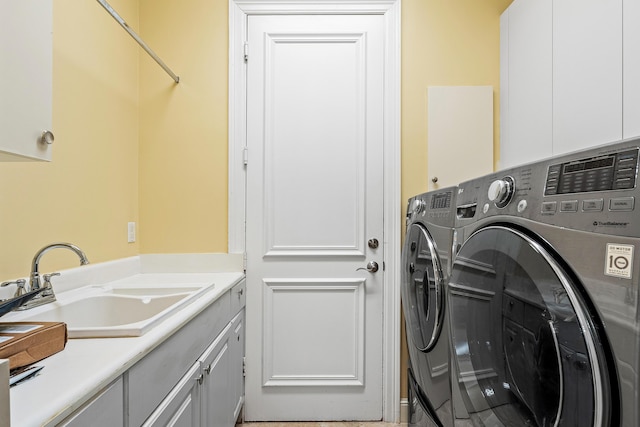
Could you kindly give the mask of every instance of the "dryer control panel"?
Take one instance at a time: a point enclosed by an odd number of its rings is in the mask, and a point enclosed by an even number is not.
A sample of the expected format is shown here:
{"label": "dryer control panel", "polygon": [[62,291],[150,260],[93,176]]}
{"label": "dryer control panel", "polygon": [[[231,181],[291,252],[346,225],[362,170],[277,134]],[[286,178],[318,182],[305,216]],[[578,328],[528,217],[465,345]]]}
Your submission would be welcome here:
{"label": "dryer control panel", "polygon": [[640,158],[640,137],[564,155],[500,171],[459,184],[456,199],[456,226],[460,227],[483,219],[504,220],[512,221],[508,217],[529,220],[575,230],[630,237],[640,237],[640,222],[637,215],[640,210],[639,162]]}
{"label": "dryer control panel", "polygon": [[548,167],[544,195],[569,194],[588,192],[627,189],[635,188],[638,162],[638,148],[611,154],[555,164]]}

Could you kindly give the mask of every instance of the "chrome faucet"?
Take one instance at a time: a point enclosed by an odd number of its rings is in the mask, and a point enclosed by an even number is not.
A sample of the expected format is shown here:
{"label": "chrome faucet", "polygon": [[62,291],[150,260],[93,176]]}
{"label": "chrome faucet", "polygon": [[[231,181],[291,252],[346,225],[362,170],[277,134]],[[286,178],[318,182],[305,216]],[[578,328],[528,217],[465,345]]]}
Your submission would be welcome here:
{"label": "chrome faucet", "polygon": [[40,261],[43,255],[53,249],[59,248],[72,250],[80,259],[80,265],[84,265],[89,264],[89,260],[83,251],[75,245],[68,243],[53,243],[44,247],[37,251],[32,261],[29,290],[32,291],[43,288],[43,291],[18,309],[23,310],[50,302],[55,301],[56,299],[50,280],[52,276],[60,275],[58,273],[44,274],[44,284],[41,285],[40,279],[39,266]]}

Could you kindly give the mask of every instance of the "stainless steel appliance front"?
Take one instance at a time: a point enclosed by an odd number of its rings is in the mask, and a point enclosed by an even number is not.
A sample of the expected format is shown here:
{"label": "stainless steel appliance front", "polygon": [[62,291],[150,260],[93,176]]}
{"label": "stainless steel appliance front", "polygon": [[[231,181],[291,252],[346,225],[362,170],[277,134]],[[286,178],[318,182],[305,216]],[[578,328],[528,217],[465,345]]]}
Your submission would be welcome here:
{"label": "stainless steel appliance front", "polygon": [[640,327],[638,281],[640,270],[637,252],[640,242],[640,223],[636,203],[640,196],[637,184],[639,140],[628,140],[503,171],[460,184],[456,200],[456,227],[458,245],[448,286],[452,350],[452,389],[455,419],[458,424],[474,426],[639,426],[640,422],[637,391],[640,387]]}

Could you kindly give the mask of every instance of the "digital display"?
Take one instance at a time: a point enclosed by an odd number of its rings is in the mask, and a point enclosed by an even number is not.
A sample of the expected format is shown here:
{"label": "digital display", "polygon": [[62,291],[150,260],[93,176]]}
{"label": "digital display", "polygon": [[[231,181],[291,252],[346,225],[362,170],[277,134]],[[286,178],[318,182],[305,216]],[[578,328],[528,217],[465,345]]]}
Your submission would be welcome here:
{"label": "digital display", "polygon": [[549,166],[545,190],[545,195],[566,194],[600,191],[621,190],[635,188],[638,166],[638,148],[609,155],[589,158]]}
{"label": "digital display", "polygon": [[438,193],[433,195],[431,199],[431,204],[430,209],[437,209],[450,208],[451,204],[452,194],[451,192],[446,192],[442,193]]}
{"label": "digital display", "polygon": [[615,158],[614,156],[610,156],[610,157],[585,161],[577,163],[569,163],[564,166],[564,173],[571,173],[581,171],[593,170],[594,169],[613,166]]}

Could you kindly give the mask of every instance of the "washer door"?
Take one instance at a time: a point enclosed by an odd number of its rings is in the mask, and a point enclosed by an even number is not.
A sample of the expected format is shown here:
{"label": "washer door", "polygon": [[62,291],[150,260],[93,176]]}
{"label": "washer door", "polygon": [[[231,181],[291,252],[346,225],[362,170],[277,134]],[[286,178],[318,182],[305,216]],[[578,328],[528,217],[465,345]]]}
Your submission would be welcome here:
{"label": "washer door", "polygon": [[604,393],[603,387],[609,387],[604,351],[581,295],[570,277],[543,246],[521,231],[501,226],[491,226],[479,230],[464,243],[455,259],[449,285],[453,368],[453,387],[459,387],[463,408],[456,407],[456,417],[469,418],[474,426],[608,426],[609,393]]}
{"label": "washer door", "polygon": [[429,400],[424,396],[422,391],[418,385],[411,369],[408,369],[408,392],[409,414],[408,427],[442,427],[442,425],[434,414],[434,410],[429,403]]}
{"label": "washer door", "polygon": [[408,229],[402,255],[403,266],[401,290],[407,334],[411,337],[410,341],[421,351],[430,351],[436,344],[442,328],[444,310],[444,280],[441,264],[434,241],[424,226],[418,223],[413,223]]}

